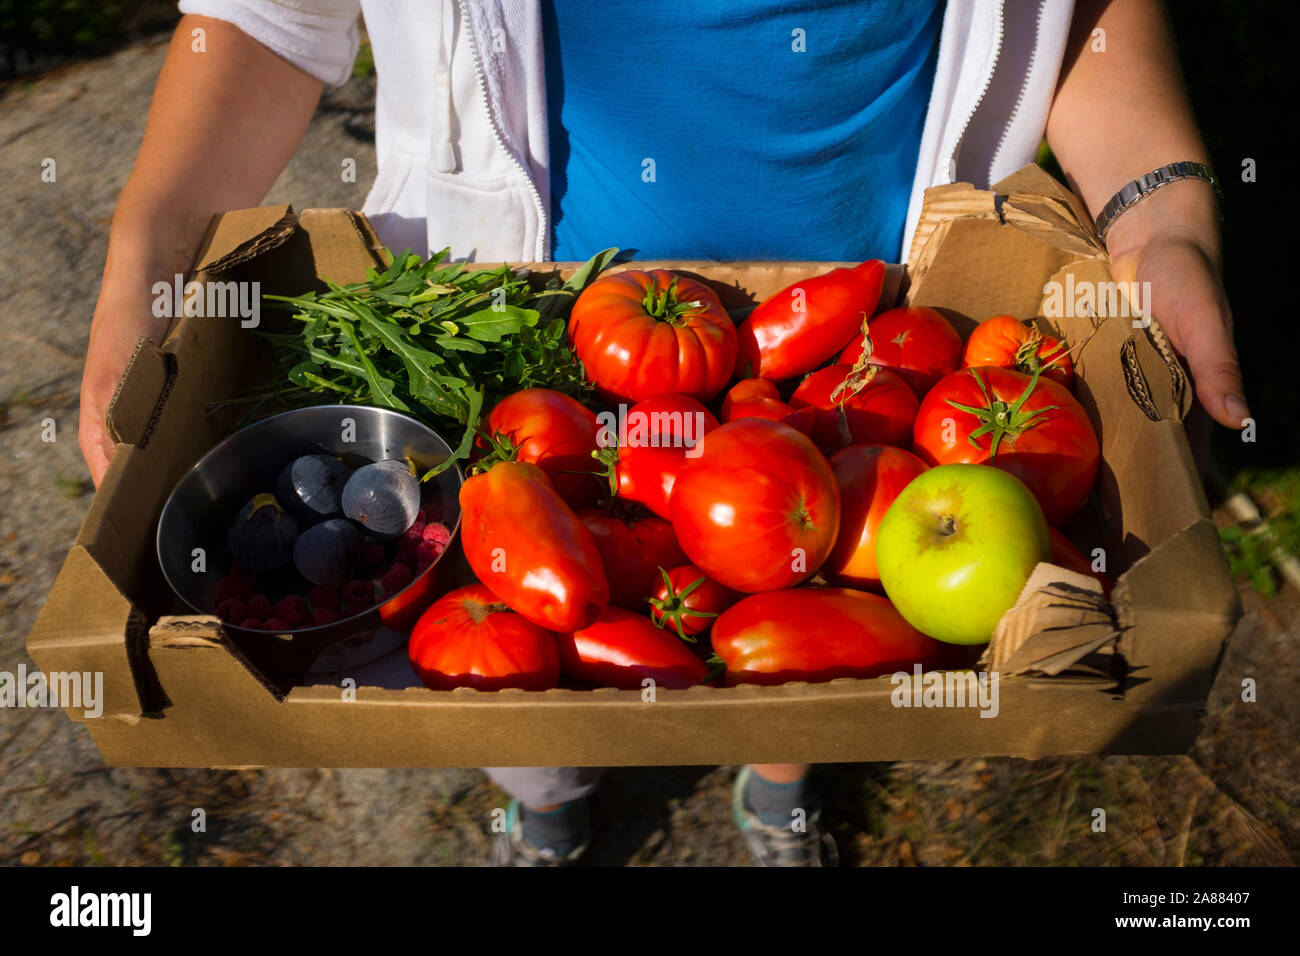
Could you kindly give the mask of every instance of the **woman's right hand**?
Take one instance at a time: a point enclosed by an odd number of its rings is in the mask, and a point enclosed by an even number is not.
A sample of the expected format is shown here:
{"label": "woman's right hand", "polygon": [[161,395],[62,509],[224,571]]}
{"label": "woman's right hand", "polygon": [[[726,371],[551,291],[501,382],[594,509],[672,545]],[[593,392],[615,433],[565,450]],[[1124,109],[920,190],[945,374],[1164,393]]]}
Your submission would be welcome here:
{"label": "woman's right hand", "polygon": [[[93,318],[81,392],[79,445],[97,487],[107,469],[114,447],[104,416],[141,335],[161,345],[172,319],[153,315],[153,285],[188,271],[214,213],[250,207],[261,201],[302,140],[324,84],[223,20],[187,14],[179,22],[158,80],[141,148],[115,211],[103,279]],[[192,45],[193,34],[202,31],[206,39],[202,48]]]}
{"label": "woman's right hand", "polygon": [[110,253],[94,312],[80,394],[79,446],[97,488],[109,464],[115,445],[107,430],[106,415],[115,391],[141,336],[160,344],[169,327],[170,319],[154,317],[152,286],[157,281],[171,281],[172,276],[162,268],[115,263]]}

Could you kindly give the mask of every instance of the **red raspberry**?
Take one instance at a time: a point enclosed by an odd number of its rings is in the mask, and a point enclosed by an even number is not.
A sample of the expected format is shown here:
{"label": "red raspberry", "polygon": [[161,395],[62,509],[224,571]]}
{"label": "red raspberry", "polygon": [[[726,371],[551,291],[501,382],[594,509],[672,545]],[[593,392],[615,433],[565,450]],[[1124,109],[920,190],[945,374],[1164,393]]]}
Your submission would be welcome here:
{"label": "red raspberry", "polygon": [[340,599],[338,591],[333,588],[321,586],[315,586],[310,589],[308,597],[313,608],[326,608],[336,610],[340,607]]}
{"label": "red raspberry", "polygon": [[365,607],[375,603],[375,592],[373,582],[367,579],[355,579],[347,582],[342,589],[342,595],[346,613],[346,605],[356,604]]}
{"label": "red raspberry", "polygon": [[305,615],[295,614],[284,615],[277,611],[277,617],[284,622],[288,630],[294,630],[303,626],[306,619]]}
{"label": "red raspberry", "polygon": [[249,617],[242,621],[239,626],[244,629],[259,630],[263,629],[264,624],[262,620],[254,617]]}
{"label": "red raspberry", "polygon": [[359,614],[369,609],[373,604],[373,600],[366,603],[348,603],[344,605],[340,613],[345,618]]}
{"label": "red raspberry", "polygon": [[418,519],[403,533],[402,538],[412,540],[418,543],[421,539],[427,523]]}
{"label": "red raspberry", "polygon": [[264,619],[271,617],[274,612],[274,607],[268,598],[263,593],[255,593],[247,600],[247,610],[250,615],[255,618]]}
{"label": "red raspberry", "polygon": [[250,581],[229,575],[219,580],[216,591],[216,598],[219,603],[229,599],[237,599],[245,602],[252,594],[254,586]]}
{"label": "red raspberry", "polygon": [[426,527],[422,536],[425,543],[438,548],[439,552],[445,549],[450,540],[451,532],[446,526],[439,522],[430,522]]}
{"label": "red raspberry", "polygon": [[380,586],[390,595],[399,592],[414,580],[414,573],[411,568],[404,564],[396,563],[381,577]]}
{"label": "red raspberry", "polygon": [[369,542],[362,545],[360,557],[361,565],[366,568],[371,568],[383,563],[386,557],[385,548],[383,544],[376,542]]}
{"label": "red raspberry", "polygon": [[423,574],[432,565],[432,561],[422,561],[417,564],[415,572],[416,576]]}
{"label": "red raspberry", "polygon": [[423,508],[418,511],[416,519],[417,523],[426,524],[429,520],[427,511]]}
{"label": "red raspberry", "polygon": [[418,555],[420,542],[404,538],[399,540],[396,551],[395,560],[398,563],[413,568],[419,559]]}
{"label": "red raspberry", "polygon": [[305,619],[308,613],[307,602],[301,595],[291,594],[277,601],[274,606],[275,617],[290,623],[295,619],[299,622]]}
{"label": "red raspberry", "polygon": [[263,622],[262,628],[266,630],[279,631],[285,631],[291,629],[290,625],[285,621],[277,617],[271,617]]}
{"label": "red raspberry", "polygon": [[248,617],[247,608],[245,602],[237,598],[227,598],[219,603],[217,607],[217,615],[224,621],[236,622],[241,621]]}
{"label": "red raspberry", "polygon": [[312,619],[315,625],[324,625],[334,623],[342,619],[342,615],[339,610],[333,608],[323,607],[316,607],[312,612]]}
{"label": "red raspberry", "polygon": [[434,546],[422,541],[417,548],[417,563],[431,563],[437,560],[445,548]]}

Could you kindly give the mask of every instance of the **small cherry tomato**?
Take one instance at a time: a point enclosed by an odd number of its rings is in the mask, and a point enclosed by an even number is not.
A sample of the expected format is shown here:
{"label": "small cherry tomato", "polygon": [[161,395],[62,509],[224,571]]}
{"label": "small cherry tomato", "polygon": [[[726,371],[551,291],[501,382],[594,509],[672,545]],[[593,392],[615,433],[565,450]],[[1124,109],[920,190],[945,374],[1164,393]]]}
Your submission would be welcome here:
{"label": "small cherry tomato", "polygon": [[659,627],[669,627],[685,640],[692,641],[696,635],[710,628],[715,618],[745,595],[714,581],[695,565],[685,564],[668,570],[659,568],[661,580],[650,601],[652,621]]}
{"label": "small cherry tomato", "polygon": [[981,322],[968,339],[962,359],[962,367],[994,366],[1011,369],[1030,375],[1036,370],[1041,370],[1042,375],[1070,388],[1074,379],[1074,363],[1063,343],[1056,339],[1045,335],[1032,326],[1008,315],[998,315]]}

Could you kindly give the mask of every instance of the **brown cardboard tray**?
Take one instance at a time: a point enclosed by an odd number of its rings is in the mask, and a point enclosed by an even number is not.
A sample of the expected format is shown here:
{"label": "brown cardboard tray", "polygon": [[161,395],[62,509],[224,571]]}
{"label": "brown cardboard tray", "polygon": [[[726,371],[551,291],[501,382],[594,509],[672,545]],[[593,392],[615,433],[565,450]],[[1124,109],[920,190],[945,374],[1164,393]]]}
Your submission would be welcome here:
{"label": "brown cardboard tray", "polygon": [[[990,719],[974,708],[899,707],[890,678],[658,692],[651,701],[631,691],[435,692],[416,685],[401,655],[318,684],[288,682],[258,671],[226,640],[216,619],[184,612],[163,582],[154,553],[154,534],[160,508],[178,477],[235,424],[239,409],[209,407],[272,375],[263,343],[233,320],[193,316],[180,319],[160,349],[142,341],[108,414],[118,450],[27,643],[42,671],[102,671],[106,677],[103,716],[91,720],[69,707],[71,719],[84,720],[106,763],[117,767],[642,765],[859,761],[1073,753],[1181,753],[1191,746],[1225,641],[1241,611],[1180,422],[1191,401],[1189,384],[1156,323],[1136,322],[1102,295],[1042,324],[1077,344],[1078,395],[1100,434],[1102,460],[1095,502],[1066,531],[1087,552],[1103,547],[1117,584],[1107,604],[1089,579],[1041,564],[1019,606],[1006,615],[983,666],[999,673],[997,714]],[[1110,280],[1107,260],[1076,198],[1036,167],[1027,167],[986,192],[961,183],[930,190],[906,270],[892,269],[889,299],[941,308],[963,333],[990,315],[1042,316],[1050,282],[1073,291]],[[191,276],[200,281],[260,281],[263,293],[301,294],[325,276],[341,282],[360,280],[385,254],[364,216],[347,210],[294,210],[284,205],[228,213],[215,218]],[[836,262],[655,262],[634,265],[685,269],[707,278],[731,308],[753,302]],[[568,272],[575,264],[533,263],[535,273]]]}

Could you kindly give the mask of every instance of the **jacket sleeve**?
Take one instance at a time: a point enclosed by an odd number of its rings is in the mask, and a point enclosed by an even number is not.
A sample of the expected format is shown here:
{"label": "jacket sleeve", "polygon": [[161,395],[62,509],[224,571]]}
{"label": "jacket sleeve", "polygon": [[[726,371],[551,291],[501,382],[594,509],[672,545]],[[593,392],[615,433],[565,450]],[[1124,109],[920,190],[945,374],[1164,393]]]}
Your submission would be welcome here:
{"label": "jacket sleeve", "polygon": [[337,86],[348,80],[359,46],[359,26],[360,0],[317,0],[310,4],[285,0],[180,0],[178,5],[181,13],[201,15],[228,22],[291,64],[328,85]]}

